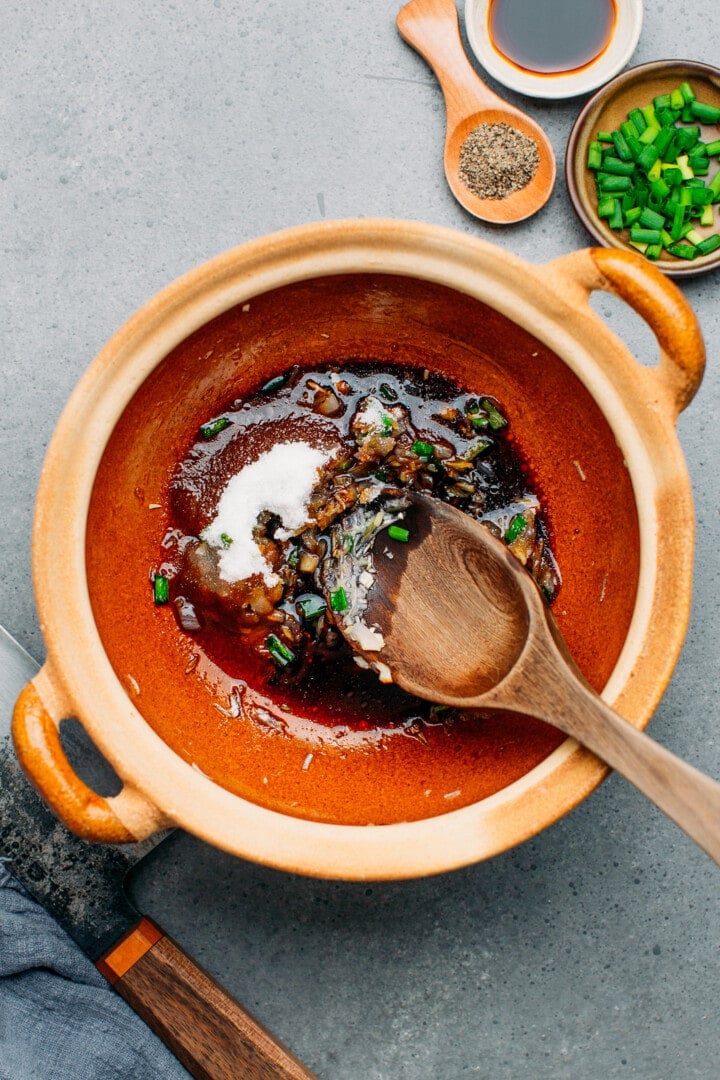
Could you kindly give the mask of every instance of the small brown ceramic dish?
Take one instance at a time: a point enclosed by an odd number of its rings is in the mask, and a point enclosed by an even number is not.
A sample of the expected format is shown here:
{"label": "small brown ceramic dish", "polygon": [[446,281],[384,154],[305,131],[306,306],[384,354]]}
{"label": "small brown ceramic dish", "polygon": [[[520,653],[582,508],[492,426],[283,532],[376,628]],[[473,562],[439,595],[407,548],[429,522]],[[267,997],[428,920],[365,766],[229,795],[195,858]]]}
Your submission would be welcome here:
{"label": "small brown ceramic dish", "polygon": [[[38,495],[34,535],[34,585],[49,659],[15,706],[14,734],[20,761],[68,827],[93,840],[121,842],[176,824],[233,853],[294,872],[352,879],[408,877],[435,873],[488,857],[534,835],[583,799],[606,775],[602,763],[554,731],[522,718],[468,717],[424,740],[399,735],[378,740],[371,730],[342,739],[313,727],[312,718],[285,713],[269,691],[262,702],[204,658],[193,659],[193,640],[179,630],[169,610],[153,606],[147,570],[155,565],[167,525],[167,475],[208,416],[290,367],[377,360],[437,370],[473,391],[494,395],[508,407],[513,438],[528,461],[547,510],[563,582],[554,610],[584,674],[633,725],[644,727],[665,688],[681,647],[690,604],[693,533],[692,495],[674,424],[702,378],[705,349],[694,315],[675,285],[637,255],[600,249],[581,251],[536,268],[489,244],[441,228],[408,222],[363,220],[316,224],[270,236],[220,256],[168,287],[137,313],[99,353],[67,405],[48,452]],[[58,724],[77,715],[125,783],[119,796],[100,799],[75,776],[60,749]],[[649,322],[661,346],[658,366],[641,367],[589,307],[588,296],[597,288],[618,294]]]}
{"label": "small brown ceramic dish", "polygon": [[[575,212],[589,233],[601,244],[623,250],[633,250],[628,243],[629,233],[612,231],[596,214],[597,197],[594,173],[587,168],[588,146],[596,137],[598,131],[613,131],[625,120],[630,109],[650,104],[654,97],[669,92],[684,81],[688,81],[699,99],[720,108],[720,69],[705,64],[680,60],[649,63],[628,69],[599,90],[586,104],[576,119],[566,148],[565,171],[567,190]],[[654,264],[671,277],[688,277],[702,274],[720,267],[720,248],[711,254],[689,261],[665,255]],[[702,137],[707,141],[718,138],[718,128],[705,126]],[[720,232],[720,219],[716,214],[715,226],[697,229],[702,235]],[[718,167],[716,157],[706,180],[711,179]]]}

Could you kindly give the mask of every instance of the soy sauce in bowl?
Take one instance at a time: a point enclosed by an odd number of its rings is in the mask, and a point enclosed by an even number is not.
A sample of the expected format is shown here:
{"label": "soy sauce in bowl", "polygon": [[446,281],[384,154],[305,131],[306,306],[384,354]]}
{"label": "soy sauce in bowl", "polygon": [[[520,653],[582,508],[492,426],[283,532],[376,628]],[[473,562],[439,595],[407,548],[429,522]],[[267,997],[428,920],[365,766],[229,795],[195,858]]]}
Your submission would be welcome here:
{"label": "soy sauce in bowl", "polygon": [[562,74],[579,70],[594,62],[605,50],[612,38],[616,20],[616,0],[509,0],[490,0],[488,7],[488,34],[496,50],[507,60],[522,70],[545,75]]}

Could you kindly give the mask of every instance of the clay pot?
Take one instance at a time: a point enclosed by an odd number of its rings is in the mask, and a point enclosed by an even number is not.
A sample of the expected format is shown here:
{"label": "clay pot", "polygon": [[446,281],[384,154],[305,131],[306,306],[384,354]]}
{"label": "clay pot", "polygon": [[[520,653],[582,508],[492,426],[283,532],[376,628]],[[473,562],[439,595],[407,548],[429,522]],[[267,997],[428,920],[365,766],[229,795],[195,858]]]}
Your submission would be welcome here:
{"label": "clay pot", "polygon": [[[470,717],[424,742],[401,735],[379,744],[371,732],[345,748],[306,717],[282,716],[256,693],[247,712],[233,698],[234,684],[204,656],[195,661],[192,638],[179,631],[170,612],[153,606],[147,573],[157,564],[167,520],[164,493],[169,471],[191,442],[198,424],[293,363],[312,367],[355,358],[408,363],[448,374],[470,390],[492,394],[508,407],[513,437],[530,464],[551,524],[563,585],[554,609],[573,653],[589,680],[630,723],[644,728],[663,693],[681,648],[689,612],[693,547],[692,495],[674,424],[702,380],[704,345],[693,313],[676,287],[638,255],[602,249],[580,251],[535,268],[493,246],[438,227],[405,222],[359,220],[307,226],[272,235],[218,257],[164,289],[123,326],[90,366],[65,409],[49,449],[38,495],[34,537],[34,585],[49,659],[15,706],[14,735],[21,763],[65,824],[90,839],[117,842],[143,838],[174,823],[237,855],[299,873],[354,879],[407,877],[439,872],[491,856],[535,834],[572,808],[600,782],[607,770],[592,755],[535,721],[517,717]],[[72,771],[60,747],[58,724],[76,715],[125,783],[119,795],[105,800],[89,790]],[[647,321],[661,345],[658,365],[642,367],[588,306],[594,289],[616,293]]]}

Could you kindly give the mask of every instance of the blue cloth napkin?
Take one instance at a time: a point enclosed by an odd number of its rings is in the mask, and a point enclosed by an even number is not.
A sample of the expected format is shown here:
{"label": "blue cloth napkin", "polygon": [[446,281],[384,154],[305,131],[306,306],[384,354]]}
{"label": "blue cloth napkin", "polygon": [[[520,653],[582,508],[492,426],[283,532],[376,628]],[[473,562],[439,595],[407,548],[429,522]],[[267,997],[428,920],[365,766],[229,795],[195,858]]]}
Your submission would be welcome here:
{"label": "blue cloth napkin", "polygon": [[188,1080],[189,1074],[168,1050],[112,988],[54,920],[34,902],[0,862],[0,1080]]}

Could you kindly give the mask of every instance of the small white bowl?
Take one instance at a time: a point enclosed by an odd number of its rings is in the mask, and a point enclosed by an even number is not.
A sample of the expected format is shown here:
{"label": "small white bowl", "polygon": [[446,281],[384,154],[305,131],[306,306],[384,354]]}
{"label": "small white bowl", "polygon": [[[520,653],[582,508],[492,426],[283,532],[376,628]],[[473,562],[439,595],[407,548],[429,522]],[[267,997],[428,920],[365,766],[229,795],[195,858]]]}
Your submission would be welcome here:
{"label": "small white bowl", "polygon": [[543,75],[524,70],[506,59],[491,42],[488,30],[488,17],[491,0],[465,0],[465,24],[470,45],[477,59],[488,74],[504,85],[528,96],[547,99],[560,99],[573,97],[591,91],[611,79],[627,64],[637,45],[643,21],[643,0],[616,0],[616,19],[609,44],[594,61],[580,69],[566,73]]}

